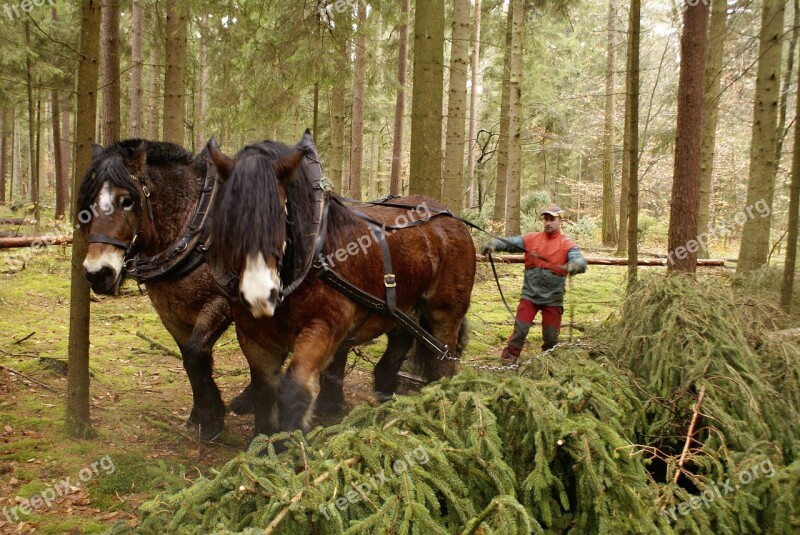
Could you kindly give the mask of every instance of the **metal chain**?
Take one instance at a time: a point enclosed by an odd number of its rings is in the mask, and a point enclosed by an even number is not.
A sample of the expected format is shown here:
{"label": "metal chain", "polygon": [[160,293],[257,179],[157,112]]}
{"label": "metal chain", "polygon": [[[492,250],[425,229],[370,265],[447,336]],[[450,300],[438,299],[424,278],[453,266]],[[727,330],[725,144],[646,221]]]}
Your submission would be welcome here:
{"label": "metal chain", "polygon": [[463,363],[476,369],[484,371],[502,372],[509,371],[515,371],[524,366],[531,364],[534,360],[539,359],[549,354],[557,349],[572,347],[589,349],[591,345],[579,341],[571,342],[559,343],[552,347],[525,361],[526,362],[504,365],[480,365],[468,363]]}

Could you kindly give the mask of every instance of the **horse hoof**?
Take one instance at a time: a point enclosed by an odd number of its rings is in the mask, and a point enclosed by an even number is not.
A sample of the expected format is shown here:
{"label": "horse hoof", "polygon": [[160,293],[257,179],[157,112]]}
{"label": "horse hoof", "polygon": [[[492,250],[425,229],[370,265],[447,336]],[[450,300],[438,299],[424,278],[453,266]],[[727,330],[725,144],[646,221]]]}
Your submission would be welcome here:
{"label": "horse hoof", "polygon": [[390,401],[394,399],[394,393],[388,393],[377,391],[375,391],[376,396],[379,402],[384,403]]}
{"label": "horse hoof", "polygon": [[238,415],[251,414],[255,412],[255,400],[250,385],[246,389],[232,400],[228,406],[228,410],[233,412]]}

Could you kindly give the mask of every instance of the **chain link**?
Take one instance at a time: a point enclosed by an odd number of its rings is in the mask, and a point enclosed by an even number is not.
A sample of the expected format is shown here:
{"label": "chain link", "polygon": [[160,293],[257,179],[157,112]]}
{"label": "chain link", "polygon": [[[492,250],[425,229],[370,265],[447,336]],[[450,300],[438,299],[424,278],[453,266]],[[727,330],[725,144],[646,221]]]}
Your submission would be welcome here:
{"label": "chain link", "polygon": [[531,364],[534,360],[539,359],[549,354],[557,349],[570,347],[577,348],[584,348],[589,349],[591,346],[578,340],[577,342],[572,342],[559,343],[549,349],[544,351],[533,357],[521,363],[510,364],[506,365],[489,365],[491,364],[482,365],[467,363],[463,363],[475,369],[483,371],[500,372],[511,371],[515,371],[524,366]]}

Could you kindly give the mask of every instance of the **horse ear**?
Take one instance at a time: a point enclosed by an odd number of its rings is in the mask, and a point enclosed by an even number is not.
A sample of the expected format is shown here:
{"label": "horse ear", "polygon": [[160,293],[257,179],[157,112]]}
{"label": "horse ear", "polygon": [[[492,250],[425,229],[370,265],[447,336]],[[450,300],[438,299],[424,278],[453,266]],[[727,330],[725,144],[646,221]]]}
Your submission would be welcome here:
{"label": "horse ear", "polygon": [[128,161],[129,166],[134,174],[140,174],[145,170],[147,159],[147,146],[146,142],[142,141],[138,145],[133,151]]}
{"label": "horse ear", "polygon": [[273,162],[273,168],[278,179],[284,181],[292,177],[296,169],[301,165],[303,157],[305,156],[305,149],[298,148],[288,156],[281,160]]}
{"label": "horse ear", "polygon": [[297,147],[302,149],[304,148],[311,147],[315,146],[311,130],[307,128],[304,133],[300,141],[298,142]]}
{"label": "horse ear", "polygon": [[233,172],[235,165],[235,160],[222,152],[216,139],[212,134],[212,136],[206,145],[212,161],[218,172],[219,178],[223,181],[227,180]]}
{"label": "horse ear", "polygon": [[93,144],[92,147],[92,159],[97,159],[104,151],[104,147],[98,144]]}

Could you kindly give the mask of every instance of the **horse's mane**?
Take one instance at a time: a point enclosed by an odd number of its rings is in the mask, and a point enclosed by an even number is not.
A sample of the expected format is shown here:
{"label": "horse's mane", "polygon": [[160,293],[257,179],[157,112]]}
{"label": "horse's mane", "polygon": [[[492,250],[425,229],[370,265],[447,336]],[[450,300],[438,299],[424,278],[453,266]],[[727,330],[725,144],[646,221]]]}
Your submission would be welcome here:
{"label": "horse's mane", "polygon": [[[273,164],[290,156],[298,149],[279,142],[267,140],[244,148],[236,156],[237,163],[233,173],[224,184],[214,217],[212,262],[221,261],[225,269],[238,273],[244,266],[247,257],[261,252],[266,260],[286,240],[288,246],[280,275],[285,285],[291,283],[309,263],[313,254],[316,213],[315,183],[309,176],[303,163],[297,166],[295,175],[283,182],[289,211],[286,227],[280,223],[283,219],[283,208],[280,204],[277,178]],[[343,225],[352,215],[337,203],[329,204],[328,225],[328,237]],[[316,159],[315,148],[299,149],[311,152]]]}
{"label": "horse's mane", "polygon": [[[206,154],[194,155],[178,145],[172,143],[151,141],[138,139],[130,139],[107,145],[100,155],[94,158],[84,176],[78,195],[78,211],[89,209],[100,190],[104,182],[108,181],[114,186],[126,189],[131,195],[138,216],[141,207],[140,196],[129,171],[124,162],[131,159],[138,148],[144,143],[148,170],[152,167],[165,167],[175,165],[184,166],[193,165],[197,167],[202,176],[205,175],[208,158]],[[164,181],[164,173],[147,172],[145,180],[155,182]]]}

